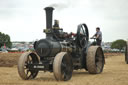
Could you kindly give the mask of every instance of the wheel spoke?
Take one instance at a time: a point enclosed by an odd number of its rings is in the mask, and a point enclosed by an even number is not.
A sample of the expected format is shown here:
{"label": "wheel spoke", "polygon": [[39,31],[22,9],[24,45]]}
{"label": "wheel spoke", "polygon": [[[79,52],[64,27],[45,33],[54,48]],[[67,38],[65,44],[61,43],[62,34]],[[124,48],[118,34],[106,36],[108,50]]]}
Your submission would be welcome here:
{"label": "wheel spoke", "polygon": [[26,61],[24,65],[25,66],[27,66],[28,62]]}
{"label": "wheel spoke", "polygon": [[100,72],[101,71],[101,67],[99,66],[97,66],[97,71]]}
{"label": "wheel spoke", "polygon": [[97,68],[101,68],[101,64],[100,66],[101,63],[97,63],[96,66]]}
{"label": "wheel spoke", "polygon": [[64,80],[67,80],[68,79],[68,75],[66,74],[65,73]]}
{"label": "wheel spoke", "polygon": [[66,68],[66,64],[62,62],[62,67],[65,68]]}
{"label": "wheel spoke", "polygon": [[28,69],[25,65],[24,68],[24,69]]}
{"label": "wheel spoke", "polygon": [[26,74],[28,75],[30,71],[28,69]]}

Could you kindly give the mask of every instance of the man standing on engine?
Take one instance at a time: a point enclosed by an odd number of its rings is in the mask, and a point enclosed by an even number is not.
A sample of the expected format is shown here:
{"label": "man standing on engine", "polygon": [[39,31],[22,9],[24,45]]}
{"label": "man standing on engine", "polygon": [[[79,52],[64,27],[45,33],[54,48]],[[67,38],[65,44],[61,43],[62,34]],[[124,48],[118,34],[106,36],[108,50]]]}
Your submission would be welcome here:
{"label": "man standing on engine", "polygon": [[92,37],[90,38],[96,38],[96,44],[100,46],[101,46],[102,38],[102,32],[101,32],[99,27],[97,27],[96,30],[96,34]]}

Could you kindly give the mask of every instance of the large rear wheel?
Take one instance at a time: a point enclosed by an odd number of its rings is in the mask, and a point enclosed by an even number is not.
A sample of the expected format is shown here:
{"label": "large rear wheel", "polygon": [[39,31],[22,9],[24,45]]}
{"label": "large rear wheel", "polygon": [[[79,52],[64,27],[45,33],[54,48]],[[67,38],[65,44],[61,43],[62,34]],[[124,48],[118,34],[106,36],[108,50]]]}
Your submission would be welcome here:
{"label": "large rear wheel", "polygon": [[91,74],[98,74],[102,72],[103,71],[104,63],[105,63],[104,56],[103,52],[101,47],[97,46],[90,46],[88,49],[88,51],[86,59],[88,72]]}
{"label": "large rear wheel", "polygon": [[73,68],[72,61],[70,54],[69,54],[66,52],[62,52],[58,53],[55,57],[53,64],[53,69],[54,75],[56,80],[61,81],[66,81],[71,79],[72,75]]}
{"label": "large rear wheel", "polygon": [[28,64],[39,63],[39,62],[38,58],[36,54],[31,52],[26,52],[22,54],[19,59],[18,64],[18,72],[21,78],[25,80],[32,79],[36,77],[38,73],[38,70],[33,70],[35,69],[31,70],[29,69]]}

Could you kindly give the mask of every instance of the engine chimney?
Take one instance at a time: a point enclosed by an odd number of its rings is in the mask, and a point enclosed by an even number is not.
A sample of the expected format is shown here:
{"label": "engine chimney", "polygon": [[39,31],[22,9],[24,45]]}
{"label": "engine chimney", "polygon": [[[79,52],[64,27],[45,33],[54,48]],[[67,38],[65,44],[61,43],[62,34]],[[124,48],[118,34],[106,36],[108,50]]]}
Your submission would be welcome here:
{"label": "engine chimney", "polygon": [[52,15],[54,8],[52,7],[47,7],[45,8],[46,14],[46,29],[52,29]]}

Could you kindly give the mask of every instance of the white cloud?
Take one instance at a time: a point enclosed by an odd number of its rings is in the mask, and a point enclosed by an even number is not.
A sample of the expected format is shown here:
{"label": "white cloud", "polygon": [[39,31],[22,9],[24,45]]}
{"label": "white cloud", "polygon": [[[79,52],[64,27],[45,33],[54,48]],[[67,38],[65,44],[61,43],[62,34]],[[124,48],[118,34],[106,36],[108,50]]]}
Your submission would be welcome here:
{"label": "white cloud", "polygon": [[97,26],[101,27],[101,29],[103,33],[104,41],[112,41],[119,38],[127,39],[128,37],[128,31],[127,27],[128,21],[128,12],[126,11],[128,8],[128,4],[127,6],[128,1],[126,0],[0,0],[0,31],[1,31],[10,35],[12,40],[14,41],[18,40],[19,41],[30,41],[42,38],[43,37],[45,37],[45,34],[43,33],[43,29],[45,29],[45,13],[43,9],[45,7],[51,5],[56,5],[55,8],[53,15],[54,19],[59,19],[60,21],[60,26],[65,29],[63,30],[69,32],[71,31],[76,32],[77,26],[80,22],[81,23],[85,22],[89,28],[90,34],[90,36],[94,34],[95,33],[95,29]]}

